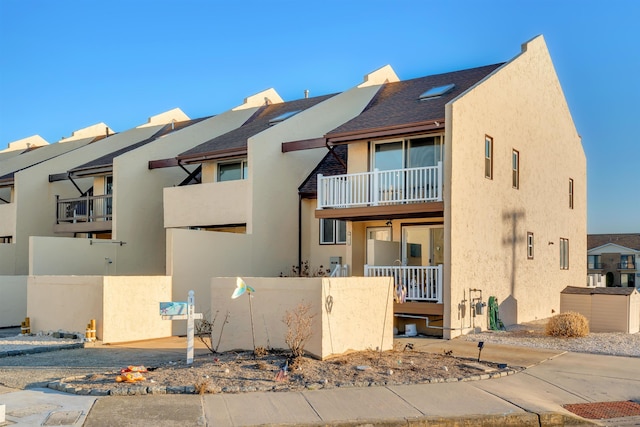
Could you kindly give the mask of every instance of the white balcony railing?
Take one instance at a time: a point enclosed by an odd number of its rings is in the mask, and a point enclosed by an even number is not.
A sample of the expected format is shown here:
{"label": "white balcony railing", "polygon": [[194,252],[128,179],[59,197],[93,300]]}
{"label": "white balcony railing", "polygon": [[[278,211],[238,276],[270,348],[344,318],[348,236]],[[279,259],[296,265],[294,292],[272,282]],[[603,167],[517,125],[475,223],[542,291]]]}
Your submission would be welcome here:
{"label": "white balcony railing", "polygon": [[398,299],[402,300],[421,301],[428,301],[442,303],[443,273],[443,266],[373,266],[365,265],[365,276],[370,277],[394,277],[394,281]]}
{"label": "white balcony railing", "polygon": [[441,161],[437,166],[380,171],[376,169],[372,172],[328,176],[318,175],[317,185],[318,209],[372,206],[388,204],[395,204],[442,201],[443,170]]}

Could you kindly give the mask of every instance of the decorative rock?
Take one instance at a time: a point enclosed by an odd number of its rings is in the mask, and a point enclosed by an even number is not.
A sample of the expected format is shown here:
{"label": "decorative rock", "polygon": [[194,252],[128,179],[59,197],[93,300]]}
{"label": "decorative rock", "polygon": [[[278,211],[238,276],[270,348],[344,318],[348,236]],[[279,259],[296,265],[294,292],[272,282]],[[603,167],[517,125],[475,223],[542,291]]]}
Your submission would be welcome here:
{"label": "decorative rock", "polygon": [[446,366],[444,366],[443,369],[445,372],[448,372],[448,367]]}
{"label": "decorative rock", "polygon": [[365,365],[360,365],[355,368],[359,371],[363,371],[371,369],[369,366]]}
{"label": "decorative rock", "polygon": [[196,389],[195,386],[185,386],[185,393],[190,394],[194,394],[196,393]]}
{"label": "decorative rock", "polygon": [[161,386],[157,385],[155,386],[151,386],[147,387],[147,390],[148,394],[156,394],[154,395],[161,394],[165,394],[167,393],[167,389],[165,386]]}
{"label": "decorative rock", "polygon": [[89,395],[94,396],[108,396],[110,392],[109,390],[99,389],[91,389]]}
{"label": "decorative rock", "polygon": [[391,369],[390,368],[387,372],[388,375],[393,375],[394,371]]}
{"label": "decorative rock", "polygon": [[166,393],[169,394],[180,394],[185,393],[185,387],[183,386],[170,386],[166,387]]}

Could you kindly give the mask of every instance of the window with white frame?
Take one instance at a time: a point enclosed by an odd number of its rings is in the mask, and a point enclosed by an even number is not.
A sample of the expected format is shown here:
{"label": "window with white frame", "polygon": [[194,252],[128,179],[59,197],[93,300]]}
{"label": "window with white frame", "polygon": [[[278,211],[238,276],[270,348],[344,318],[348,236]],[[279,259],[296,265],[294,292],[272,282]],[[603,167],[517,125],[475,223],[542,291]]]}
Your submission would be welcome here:
{"label": "window with white frame", "polygon": [[443,138],[441,134],[434,136],[416,137],[399,141],[377,142],[373,143],[372,154],[372,161],[373,169],[377,169],[382,171],[409,168],[437,166],[438,162],[443,161],[444,150],[443,149]]}
{"label": "window with white frame", "polygon": [[517,150],[513,150],[512,153],[512,187],[515,189],[519,189],[519,153]]}
{"label": "window with white frame", "polygon": [[493,179],[493,138],[485,135],[485,178],[489,179]]}
{"label": "window with white frame", "polygon": [[573,179],[569,179],[569,208],[572,209],[574,208],[574,183]]}
{"label": "window with white frame", "polygon": [[534,257],[534,234],[531,232],[527,232],[527,259],[533,259]]}
{"label": "window with white frame", "polygon": [[320,219],[320,244],[345,244],[347,239],[346,238],[346,221],[342,220],[330,219]]}
{"label": "window with white frame", "polygon": [[242,180],[247,178],[248,168],[246,160],[239,160],[230,162],[218,163],[217,168],[217,181],[220,182],[236,180]]}
{"label": "window with white frame", "polygon": [[564,238],[560,238],[560,268],[563,270],[568,270],[569,268],[569,239]]}

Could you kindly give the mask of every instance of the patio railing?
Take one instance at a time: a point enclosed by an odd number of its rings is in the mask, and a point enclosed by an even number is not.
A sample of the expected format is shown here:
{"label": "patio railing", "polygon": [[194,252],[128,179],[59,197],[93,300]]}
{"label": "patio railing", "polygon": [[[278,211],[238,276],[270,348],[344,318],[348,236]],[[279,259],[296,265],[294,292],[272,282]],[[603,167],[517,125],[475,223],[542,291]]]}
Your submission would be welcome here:
{"label": "patio railing", "polygon": [[397,295],[400,299],[416,301],[429,301],[442,303],[443,271],[443,265],[433,266],[373,266],[365,265],[365,276],[370,277],[394,277]]}
{"label": "patio railing", "polygon": [[77,198],[61,199],[56,195],[56,206],[57,204],[56,219],[57,223],[67,222],[68,223],[104,221],[108,221],[112,220],[112,195],[101,195],[97,196],[88,196]]}
{"label": "patio railing", "polygon": [[370,206],[376,206],[386,204],[394,204],[442,201],[443,170],[441,161],[437,166],[378,171],[329,176],[318,175],[317,185],[318,209]]}

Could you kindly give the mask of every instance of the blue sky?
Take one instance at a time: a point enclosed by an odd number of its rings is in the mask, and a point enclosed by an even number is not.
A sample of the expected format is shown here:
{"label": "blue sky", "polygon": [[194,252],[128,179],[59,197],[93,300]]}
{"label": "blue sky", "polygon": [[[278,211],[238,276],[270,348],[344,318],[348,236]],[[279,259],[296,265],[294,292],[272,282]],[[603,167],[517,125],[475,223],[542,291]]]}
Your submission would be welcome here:
{"label": "blue sky", "polygon": [[342,91],[359,83],[365,74],[389,63],[403,79],[506,61],[519,53],[521,43],[543,33],[588,158],[588,233],[640,232],[640,139],[636,126],[640,118],[640,2],[632,0],[500,1],[483,0],[435,1],[332,0],[314,1],[171,1],[159,0],[61,1],[1,0],[0,11],[0,150],[12,141],[37,134],[52,143],[86,126],[101,122],[120,132],[145,122],[149,116],[177,107],[193,118],[217,114],[241,103],[242,98],[273,86],[285,100],[300,98],[308,88],[312,96]]}

